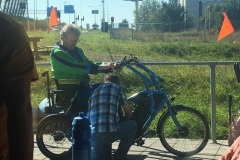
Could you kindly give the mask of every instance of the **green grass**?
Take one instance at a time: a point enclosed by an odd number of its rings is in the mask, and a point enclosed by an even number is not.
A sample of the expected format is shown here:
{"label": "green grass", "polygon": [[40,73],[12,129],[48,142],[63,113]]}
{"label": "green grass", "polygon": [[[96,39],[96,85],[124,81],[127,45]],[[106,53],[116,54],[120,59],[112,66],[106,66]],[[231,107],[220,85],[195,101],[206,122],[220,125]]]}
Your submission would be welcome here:
{"label": "green grass", "polygon": [[[184,62],[189,61],[239,61],[239,49],[237,45],[226,41],[202,43],[204,42],[150,42],[122,40],[110,40],[108,34],[97,31],[91,31],[82,33],[79,44],[78,45],[84,50],[86,56],[95,61],[116,61],[120,60],[125,56],[132,54],[143,61],[176,61],[180,61]],[[173,104],[181,104],[195,108],[204,114],[207,118],[210,126],[211,119],[210,90],[210,66],[184,66],[178,65],[174,66],[155,66],[149,66],[152,70],[162,76],[165,81],[164,86],[167,92],[170,97],[177,97]],[[234,113],[237,113],[240,100],[239,92],[240,88],[233,70],[233,66],[216,66],[216,104],[217,118],[216,122],[217,130],[217,139],[226,139],[228,136],[228,103],[227,99],[229,94],[233,94],[234,106]],[[129,70],[125,68],[120,73],[121,83],[126,89],[128,96],[144,88],[141,79]],[[36,106],[47,96],[46,83],[46,77],[41,77],[41,73],[47,70],[50,71],[50,66],[48,67],[38,67],[38,71],[40,75],[40,79],[32,84],[32,105]],[[28,32],[28,36],[40,36],[44,37],[39,43],[39,45],[45,45],[49,46],[54,45],[56,41],[59,41],[59,32],[50,32],[49,34],[45,31]],[[158,115],[150,126],[151,132],[155,137],[156,127],[160,113]],[[92,82],[103,82],[103,74],[98,75],[92,75],[91,78]],[[51,81],[51,87],[54,88],[55,86],[53,81]],[[48,61],[49,57],[45,57],[44,61]]]}

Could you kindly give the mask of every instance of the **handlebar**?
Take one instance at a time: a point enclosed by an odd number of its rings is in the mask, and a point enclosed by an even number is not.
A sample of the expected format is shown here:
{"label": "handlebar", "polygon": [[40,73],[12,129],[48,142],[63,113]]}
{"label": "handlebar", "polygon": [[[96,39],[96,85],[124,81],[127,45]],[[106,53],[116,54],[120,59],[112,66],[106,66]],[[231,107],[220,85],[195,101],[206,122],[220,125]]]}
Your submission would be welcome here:
{"label": "handlebar", "polygon": [[127,66],[125,65],[132,63],[130,62],[135,62],[136,64],[139,63],[139,62],[136,57],[132,57],[131,55],[131,58],[127,60],[126,56],[123,58],[124,59],[118,62],[116,62],[116,65],[115,70],[119,70],[120,69],[124,66]]}
{"label": "handlebar", "polygon": [[[123,66],[128,66],[129,69],[129,66],[131,70],[139,75],[141,75],[140,72],[135,69],[132,68],[130,64],[132,62],[134,62],[136,65],[137,66],[144,70],[147,74],[148,73],[151,78],[151,80],[155,85],[156,86],[157,86],[159,82],[164,82],[164,80],[159,76],[153,72],[143,64],[142,63],[138,61],[137,57],[132,57],[134,56],[130,55],[130,59],[127,59],[126,55],[121,61],[115,63],[115,70],[121,71],[119,70],[121,70]],[[144,76],[145,75],[142,75],[142,79]],[[144,78],[145,80],[147,79],[145,78]]]}

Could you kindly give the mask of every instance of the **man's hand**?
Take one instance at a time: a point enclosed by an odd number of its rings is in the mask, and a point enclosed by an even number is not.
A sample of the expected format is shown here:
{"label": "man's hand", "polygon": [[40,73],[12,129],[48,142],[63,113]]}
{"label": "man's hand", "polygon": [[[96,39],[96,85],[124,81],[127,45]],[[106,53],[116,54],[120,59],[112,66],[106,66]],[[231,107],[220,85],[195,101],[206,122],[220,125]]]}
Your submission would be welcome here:
{"label": "man's hand", "polygon": [[122,107],[125,113],[125,116],[126,120],[130,119],[132,115],[132,110],[129,104],[128,103],[122,106]]}

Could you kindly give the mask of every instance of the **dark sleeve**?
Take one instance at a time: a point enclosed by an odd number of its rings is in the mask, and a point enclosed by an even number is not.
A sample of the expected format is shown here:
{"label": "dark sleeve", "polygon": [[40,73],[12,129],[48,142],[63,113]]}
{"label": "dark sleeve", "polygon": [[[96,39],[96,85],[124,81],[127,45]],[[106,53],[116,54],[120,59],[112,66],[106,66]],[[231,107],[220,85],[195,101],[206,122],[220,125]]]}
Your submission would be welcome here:
{"label": "dark sleeve", "polygon": [[0,33],[0,66],[0,71],[2,75],[0,77],[0,81],[11,81],[15,79],[22,78],[30,78],[33,80],[37,80],[38,76],[35,64],[34,59],[31,48],[29,43],[29,39],[24,28],[19,24],[18,23],[8,24],[5,28],[0,27],[1,28]]}

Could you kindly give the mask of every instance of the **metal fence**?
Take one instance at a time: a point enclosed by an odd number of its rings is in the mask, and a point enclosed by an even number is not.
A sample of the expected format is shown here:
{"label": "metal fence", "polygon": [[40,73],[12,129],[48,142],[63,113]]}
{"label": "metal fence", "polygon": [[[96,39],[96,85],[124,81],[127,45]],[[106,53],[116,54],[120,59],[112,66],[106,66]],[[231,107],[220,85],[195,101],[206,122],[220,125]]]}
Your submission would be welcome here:
{"label": "metal fence", "polygon": [[[198,24],[180,22],[158,23],[118,23],[108,24],[108,31],[110,39],[119,40],[130,40],[134,41],[153,42],[159,41],[160,42],[216,42],[221,28],[222,22],[210,22],[208,20],[206,24],[201,22],[197,23]],[[18,21],[23,25],[26,30],[30,29],[31,30],[47,30],[48,25],[47,24],[47,20],[39,20],[29,19],[29,23],[25,20]],[[240,27],[240,21],[235,21],[231,23],[236,31],[232,34],[235,36],[228,36],[220,41],[225,41],[231,43],[240,41],[240,34],[237,33]],[[96,30],[102,30],[100,28]],[[87,28],[82,28],[85,30]]]}
{"label": "metal fence", "polygon": [[[211,22],[194,24],[193,23],[175,22],[170,22],[168,23],[147,23],[127,24],[123,25],[123,23],[115,23],[109,27],[110,38],[113,39],[129,40],[146,41],[164,41],[168,42],[177,41],[184,42],[189,41],[187,42],[202,41],[202,42],[209,41],[216,41],[221,28],[222,22]],[[235,36],[233,41],[233,37],[226,37],[224,40],[229,42],[240,41],[240,35],[236,34],[237,31],[240,26],[240,22],[233,22],[232,24],[235,29]],[[205,27],[206,24],[206,29]]]}
{"label": "metal fence", "polygon": [[[229,74],[233,77],[231,81],[232,82],[226,82],[230,84],[230,88],[228,88],[228,92],[226,94],[226,101],[224,105],[228,105],[227,100],[228,94],[235,90],[239,90],[236,87],[238,84],[233,85],[233,83],[237,83],[237,79],[235,78],[235,74],[233,68],[233,64],[237,62],[229,62],[144,62],[145,65],[149,65],[154,66],[159,65],[162,67],[166,67],[171,68],[169,67],[174,67],[173,70],[175,71],[182,67],[201,67],[201,69],[205,71],[205,73],[209,75],[209,79],[200,79],[203,78],[196,75],[196,78],[198,78],[200,84],[203,81],[209,81],[209,89],[207,93],[206,94],[207,100],[209,100],[211,109],[211,139],[213,143],[217,143],[216,138],[216,130],[217,132],[216,125],[217,121],[216,110],[216,104],[221,104],[223,102],[219,102],[219,98],[220,97],[216,98],[216,88],[220,88],[218,87],[223,83],[227,83],[219,80],[219,79],[223,79],[227,78],[223,76],[227,76],[221,74],[223,70],[227,70]],[[37,63],[37,67],[44,66],[48,66],[51,64],[49,63]],[[194,95],[194,89],[190,89],[189,93],[190,95]],[[193,101],[192,97],[189,97],[189,101]],[[185,86],[190,86],[193,84],[185,84]],[[201,101],[197,102],[201,104],[206,102],[200,102]],[[172,82],[175,83],[180,83],[178,82]],[[225,114],[228,116],[228,113]],[[209,92],[210,89],[210,94]]]}

